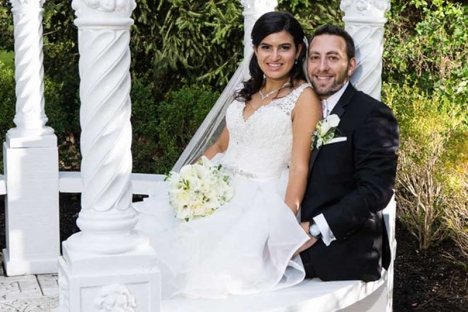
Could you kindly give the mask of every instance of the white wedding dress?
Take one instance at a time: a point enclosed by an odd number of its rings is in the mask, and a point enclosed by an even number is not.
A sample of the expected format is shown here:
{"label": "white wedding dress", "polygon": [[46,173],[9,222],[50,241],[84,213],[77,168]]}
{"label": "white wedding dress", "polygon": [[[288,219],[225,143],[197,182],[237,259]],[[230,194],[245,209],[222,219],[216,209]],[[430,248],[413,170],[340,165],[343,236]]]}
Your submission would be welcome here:
{"label": "white wedding dress", "polygon": [[296,217],[284,202],[288,178],[288,165],[291,157],[292,141],[292,128],[291,113],[298,98],[308,84],[303,84],[285,97],[273,100],[270,104],[261,107],[245,121],[243,115],[245,103],[235,100],[228,108],[226,114],[226,124],[230,134],[229,145],[225,153],[216,155],[211,162],[222,164],[222,169],[231,175],[234,188],[234,196],[231,201],[209,216],[198,220],[187,222],[176,218],[172,207],[168,205],[167,182],[160,183],[138,209],[139,220],[137,228],[149,235],[152,245],[157,253],[158,265],[162,273],[162,287],[163,299],[181,295],[193,298],[222,298],[232,294],[250,294],[278,289],[294,285],[302,281],[305,275],[302,263],[299,256],[292,257],[297,249],[309,239],[299,224]]}

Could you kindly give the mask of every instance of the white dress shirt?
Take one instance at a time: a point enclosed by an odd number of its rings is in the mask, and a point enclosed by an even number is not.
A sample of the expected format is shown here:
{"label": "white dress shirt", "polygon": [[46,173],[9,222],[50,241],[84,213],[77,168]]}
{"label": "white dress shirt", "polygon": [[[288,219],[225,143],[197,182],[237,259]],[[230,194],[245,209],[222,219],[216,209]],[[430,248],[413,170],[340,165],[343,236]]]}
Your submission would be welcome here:
{"label": "white dress shirt", "polygon": [[[323,214],[320,214],[313,218],[315,223],[318,227],[322,235],[322,240],[327,247],[336,239],[327,222]],[[322,100],[322,104],[323,116],[324,118],[328,117],[346,89],[349,83],[349,80],[342,88],[328,98],[329,99]]]}

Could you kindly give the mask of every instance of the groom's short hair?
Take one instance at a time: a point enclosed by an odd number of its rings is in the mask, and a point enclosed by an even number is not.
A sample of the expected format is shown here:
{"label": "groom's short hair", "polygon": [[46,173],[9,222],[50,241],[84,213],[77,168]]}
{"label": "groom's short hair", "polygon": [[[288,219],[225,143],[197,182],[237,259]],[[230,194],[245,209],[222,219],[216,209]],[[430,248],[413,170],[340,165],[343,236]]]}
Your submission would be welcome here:
{"label": "groom's short hair", "polygon": [[344,39],[345,40],[346,48],[346,52],[348,59],[349,60],[355,57],[355,46],[354,41],[350,34],[344,29],[342,27],[330,24],[325,24],[317,29],[312,35],[309,41],[309,45],[315,37],[322,35],[335,35],[340,37]]}

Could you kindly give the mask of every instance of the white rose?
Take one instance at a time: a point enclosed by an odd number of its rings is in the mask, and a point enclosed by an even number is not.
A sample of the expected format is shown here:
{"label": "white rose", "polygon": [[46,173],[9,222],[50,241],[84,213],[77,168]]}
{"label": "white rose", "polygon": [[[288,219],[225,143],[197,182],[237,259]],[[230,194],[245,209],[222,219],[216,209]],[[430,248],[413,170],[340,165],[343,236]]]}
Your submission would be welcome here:
{"label": "white rose", "polygon": [[200,203],[194,203],[191,208],[193,217],[194,216],[203,216],[205,213],[205,205],[203,203],[199,202]]}
{"label": "white rose", "polygon": [[189,186],[189,189],[193,191],[198,190],[200,189],[201,183],[200,179],[197,177],[187,177],[186,180]]}
{"label": "white rose", "polygon": [[180,192],[176,194],[175,193],[175,198],[177,202],[180,206],[187,205],[190,203],[191,195],[190,197],[190,192],[186,190]]}
{"label": "white rose", "polygon": [[335,114],[331,114],[333,115],[328,116],[327,120],[328,124],[332,127],[337,127],[340,121],[340,118]]}

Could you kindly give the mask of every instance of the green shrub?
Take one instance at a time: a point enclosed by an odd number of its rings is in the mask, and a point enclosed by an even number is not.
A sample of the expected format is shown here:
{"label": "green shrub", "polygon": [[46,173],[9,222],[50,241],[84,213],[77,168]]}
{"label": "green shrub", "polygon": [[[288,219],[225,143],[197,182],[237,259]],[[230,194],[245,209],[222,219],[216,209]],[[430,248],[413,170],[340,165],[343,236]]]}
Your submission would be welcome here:
{"label": "green shrub", "polygon": [[154,169],[153,173],[166,173],[171,169],[182,152],[220,95],[216,92],[214,93],[209,90],[198,87],[190,87],[186,86],[176,91],[169,93],[165,100],[158,105],[157,112],[157,124],[155,130],[158,135],[157,148],[156,153],[153,155]]}
{"label": "green shrub", "polygon": [[152,173],[161,173],[156,171],[154,156],[156,153],[158,141],[157,127],[158,117],[157,113],[158,102],[154,100],[151,88],[141,79],[137,79],[132,82],[131,96],[132,104],[132,115],[131,119],[132,123],[132,131],[133,135],[132,140],[133,172]]}
{"label": "green shrub", "polygon": [[453,199],[466,190],[466,184],[464,177],[468,176],[468,129],[465,122],[467,114],[463,107],[457,104],[452,95],[437,90],[431,94],[422,90],[416,85],[403,85],[383,83],[382,96],[383,100],[393,108],[399,122],[401,137],[401,146],[399,152],[396,192],[397,200],[399,204],[398,215],[402,222],[418,240],[421,249],[426,249],[448,236],[447,211],[453,208]]}
{"label": "green shrub", "polygon": [[58,141],[59,157],[59,169],[66,171],[80,171],[81,157],[79,143],[80,134],[81,130],[79,122],[79,110],[80,106],[79,99],[77,94],[71,94],[76,87],[70,87],[68,83],[52,81],[48,76],[44,82],[45,111],[48,118],[48,125],[54,129]]}
{"label": "green shrub", "polygon": [[452,1],[443,0],[423,1],[398,1],[392,2],[392,8],[388,15],[388,22],[383,55],[384,61],[384,68],[383,73],[385,81],[402,85],[409,80],[430,94],[438,90],[459,95],[455,101],[466,106],[466,101],[462,104],[461,99],[467,100],[468,90],[466,86],[468,82],[468,7]]}
{"label": "green shrub", "polygon": [[[0,129],[0,142],[4,142],[6,135],[7,131],[15,126],[13,120],[15,113],[16,100],[15,89],[15,81],[14,72],[11,66],[7,66],[3,61],[5,59],[0,60]],[[3,168],[3,147],[0,151],[0,164],[2,170]]]}

